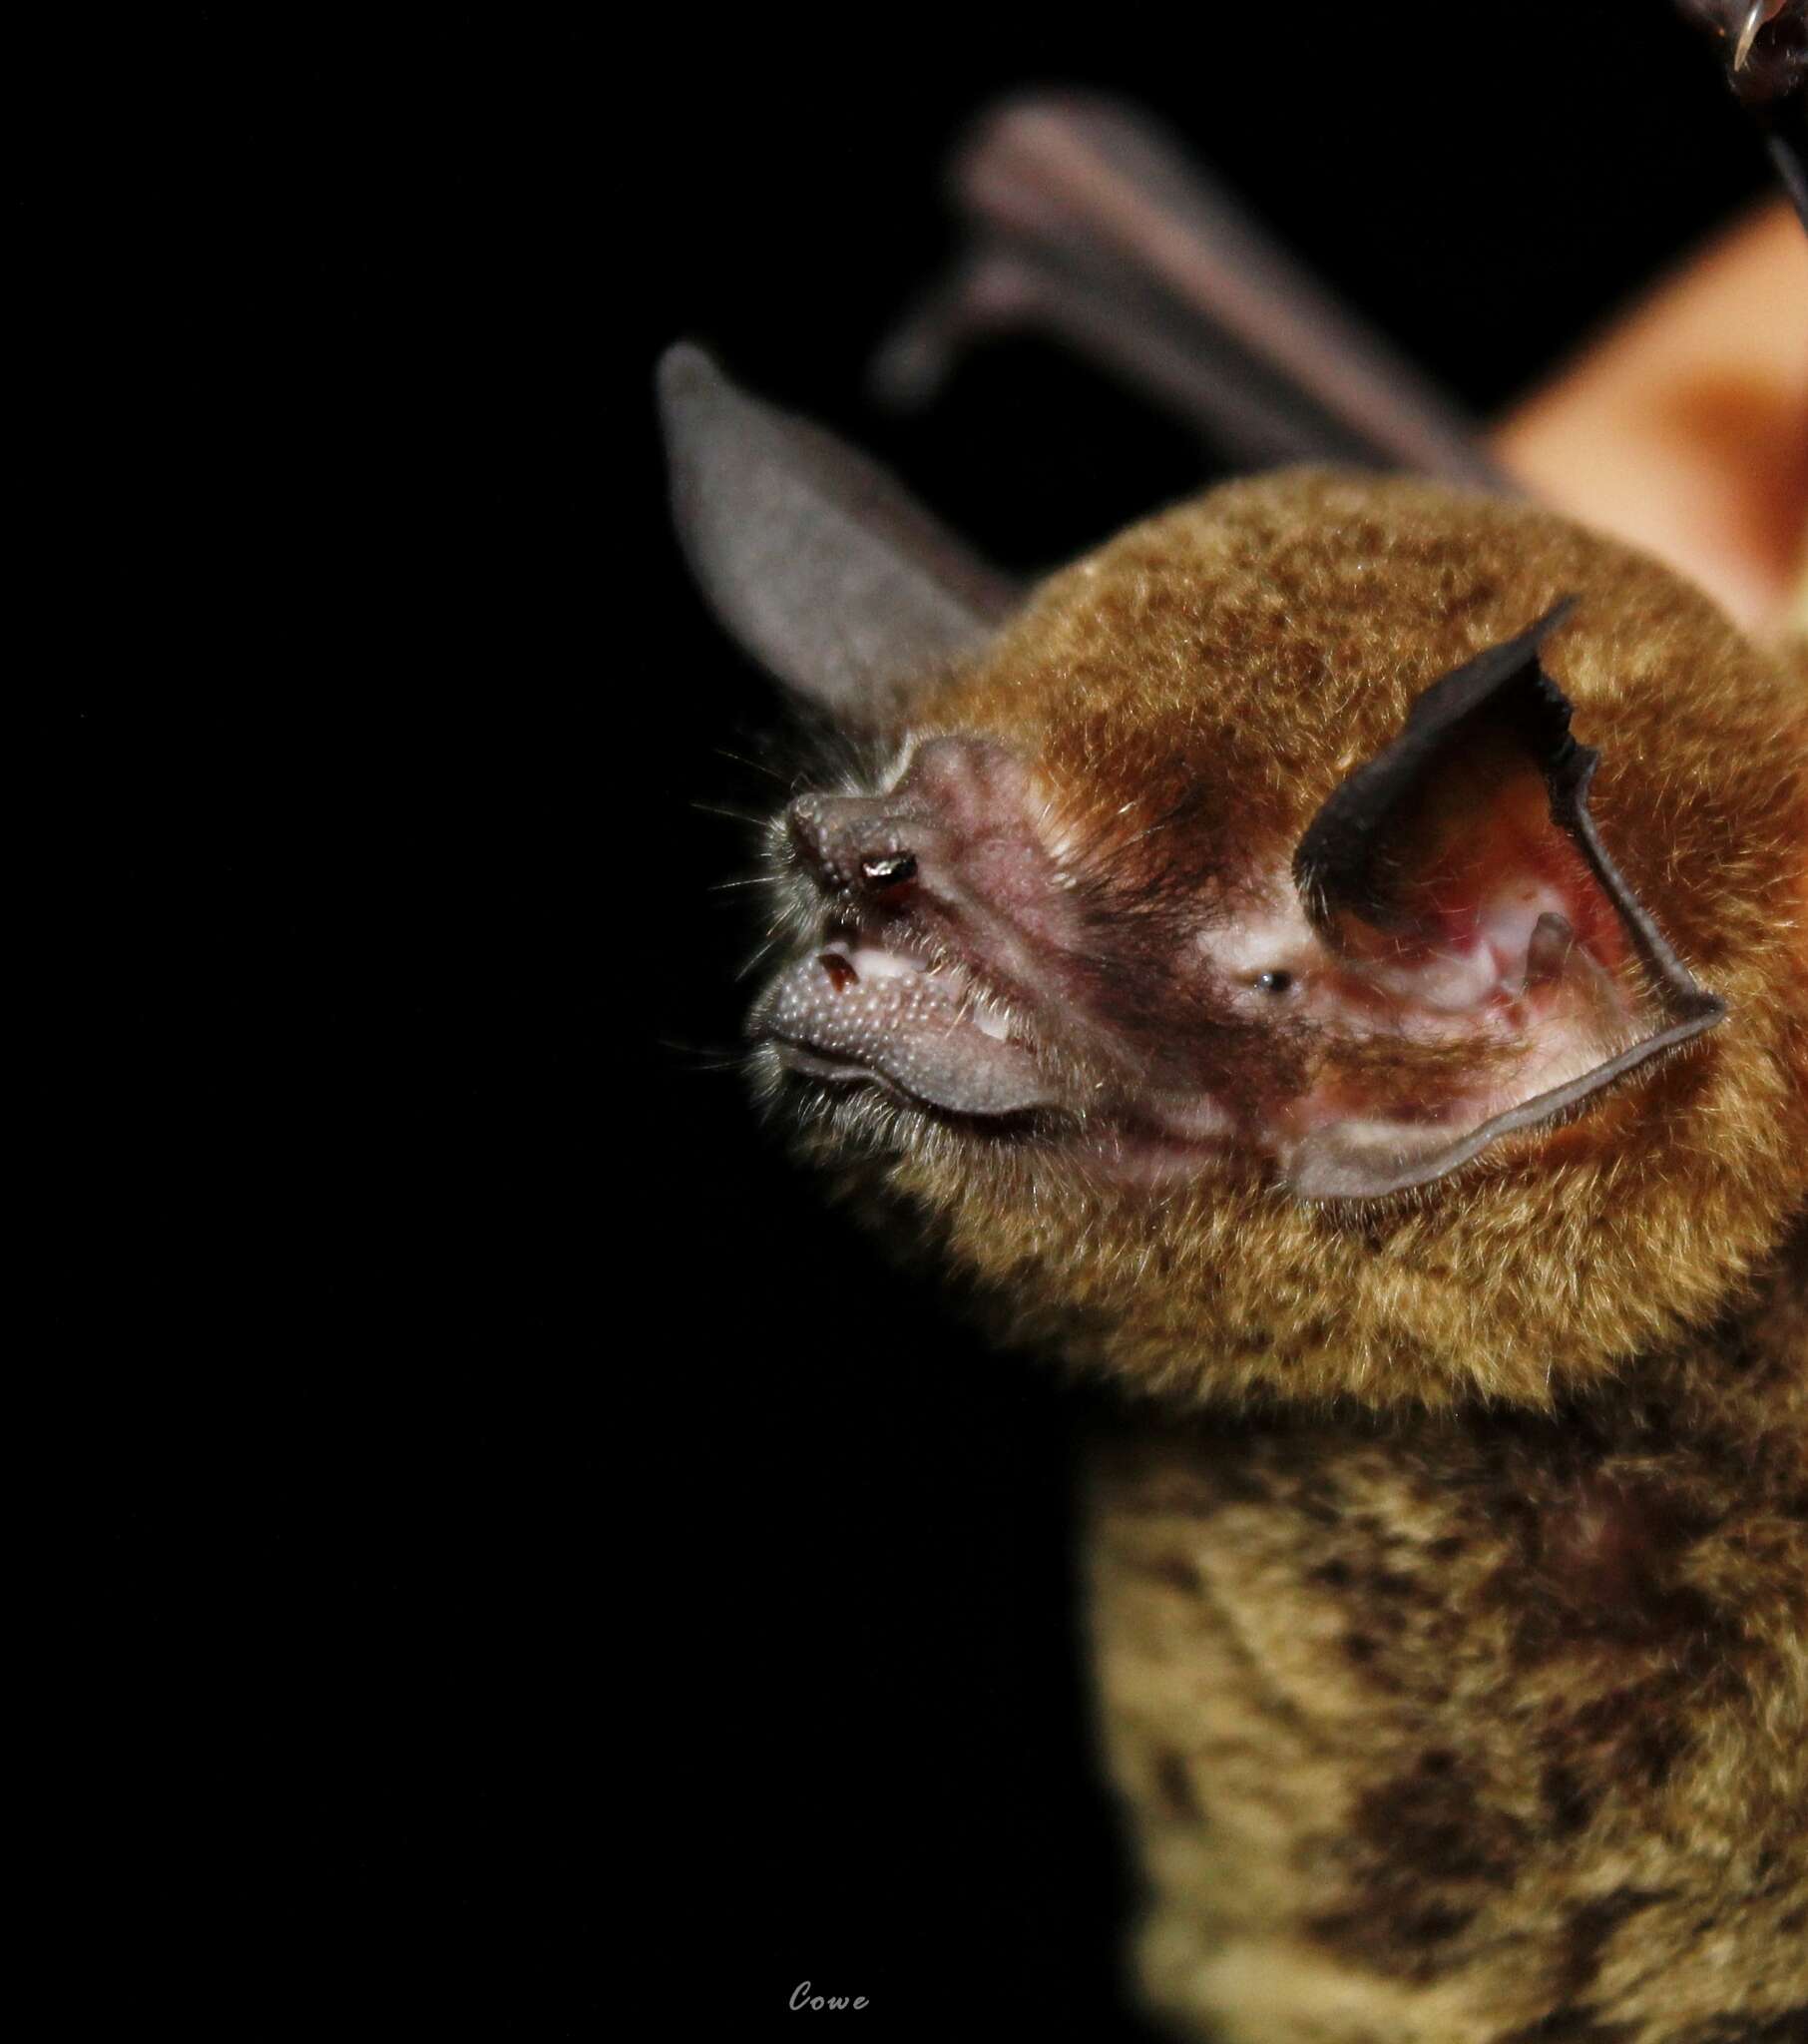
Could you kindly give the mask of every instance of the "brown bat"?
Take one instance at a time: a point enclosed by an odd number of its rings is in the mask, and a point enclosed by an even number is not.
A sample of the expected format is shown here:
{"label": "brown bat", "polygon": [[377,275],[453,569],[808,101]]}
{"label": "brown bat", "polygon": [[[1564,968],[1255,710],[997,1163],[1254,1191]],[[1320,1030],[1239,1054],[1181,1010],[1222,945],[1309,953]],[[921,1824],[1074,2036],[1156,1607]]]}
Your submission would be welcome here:
{"label": "brown bat", "polygon": [[[679,524],[703,587],[740,640],[846,735],[846,766],[772,819],[766,849],[782,956],[749,1017],[755,1084],[808,1158],[897,1242],[938,1256],[1001,1331],[1121,1386],[1122,1419],[1099,1455],[1091,1514],[1092,1621],[1111,1770],[1142,1851],[1141,1990],[1178,2034],[1258,2044],[1772,2044],[1808,2037],[1808,649],[1761,643],[1653,559],[1499,490],[1461,425],[1346,325],[1328,358],[1301,338],[1301,284],[1114,113],[1044,108],[1011,116],[969,166],[998,238],[892,350],[892,374],[917,377],[980,315],[1040,316],[1201,410],[1228,386],[1232,433],[1313,432],[1368,468],[1296,466],[1238,481],[1140,524],[1026,594],[977,564],[863,457],[735,390],[696,349],[674,349],[662,375]],[[1802,27],[1799,8],[1756,9],[1740,65]],[[1187,344],[1212,298],[1214,368]],[[1799,100],[1771,108],[1785,150]]]}

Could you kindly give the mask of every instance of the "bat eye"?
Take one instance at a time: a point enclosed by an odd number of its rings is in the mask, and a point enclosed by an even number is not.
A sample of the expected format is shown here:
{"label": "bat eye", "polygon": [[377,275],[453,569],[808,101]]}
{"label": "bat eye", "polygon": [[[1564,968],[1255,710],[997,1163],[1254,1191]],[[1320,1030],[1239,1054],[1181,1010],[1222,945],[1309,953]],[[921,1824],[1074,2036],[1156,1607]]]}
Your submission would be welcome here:
{"label": "bat eye", "polygon": [[863,879],[876,888],[887,889],[901,886],[916,878],[919,863],[913,853],[904,852],[866,858],[861,861],[860,869]]}
{"label": "bat eye", "polygon": [[1293,975],[1283,970],[1268,970],[1257,975],[1252,984],[1256,990],[1265,994],[1277,996],[1287,993],[1294,984]]}

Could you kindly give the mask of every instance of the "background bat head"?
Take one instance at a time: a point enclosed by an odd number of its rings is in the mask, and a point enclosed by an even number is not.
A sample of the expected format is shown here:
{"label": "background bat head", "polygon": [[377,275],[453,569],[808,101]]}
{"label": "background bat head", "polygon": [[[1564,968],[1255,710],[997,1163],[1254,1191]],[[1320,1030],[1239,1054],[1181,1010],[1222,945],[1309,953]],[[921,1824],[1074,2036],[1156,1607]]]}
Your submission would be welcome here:
{"label": "background bat head", "polygon": [[674,350],[662,375],[679,533],[723,620],[787,685],[859,740],[860,768],[795,796],[769,831],[781,957],[748,1018],[758,1084],[812,1155],[863,1189],[895,1234],[936,1242],[1017,1333],[1161,1389],[1433,1400],[1470,1388],[1537,1403],[1713,1309],[1773,1243],[1808,1181],[1808,1007],[1802,992],[1805,704],[1798,684],[1686,586],[1650,562],[1537,510],[1416,482],[1301,470],[1229,486],[1135,527],[1023,599],[968,556],[865,459],[735,391],[696,350]]}

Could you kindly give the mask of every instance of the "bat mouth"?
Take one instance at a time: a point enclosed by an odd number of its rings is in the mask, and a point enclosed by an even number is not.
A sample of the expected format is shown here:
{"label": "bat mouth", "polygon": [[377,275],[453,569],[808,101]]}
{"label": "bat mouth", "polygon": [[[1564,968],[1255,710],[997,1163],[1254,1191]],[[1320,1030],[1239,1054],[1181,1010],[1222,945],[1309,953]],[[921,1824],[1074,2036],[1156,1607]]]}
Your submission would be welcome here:
{"label": "bat mouth", "polygon": [[770,983],[748,1020],[749,1037],[772,1046],[784,1068],[810,1081],[837,1087],[871,1085],[919,1107],[954,1116],[992,1121],[1060,1107],[1065,1103],[1022,1018],[957,962],[849,938],[832,939],[793,963]]}

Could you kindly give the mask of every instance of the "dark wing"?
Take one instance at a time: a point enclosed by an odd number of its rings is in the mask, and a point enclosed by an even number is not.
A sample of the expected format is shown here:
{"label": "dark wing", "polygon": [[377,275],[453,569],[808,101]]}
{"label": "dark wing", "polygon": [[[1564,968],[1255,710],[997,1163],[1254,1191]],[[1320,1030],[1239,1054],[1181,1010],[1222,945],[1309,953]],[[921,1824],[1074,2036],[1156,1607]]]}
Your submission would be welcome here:
{"label": "dark wing", "polygon": [[1507,488],[1468,420],[1425,378],[1292,261],[1150,122],[1113,103],[1091,97],[1029,97],[1009,102],[984,118],[954,164],[954,191],[974,233],[973,249],[946,285],[932,294],[887,345],[875,369],[881,392],[899,403],[927,401],[961,348],[982,335],[1025,326],[1043,327],[1190,420],[1239,465],[1258,467],[1305,460],[1395,468],[1494,490]]}

